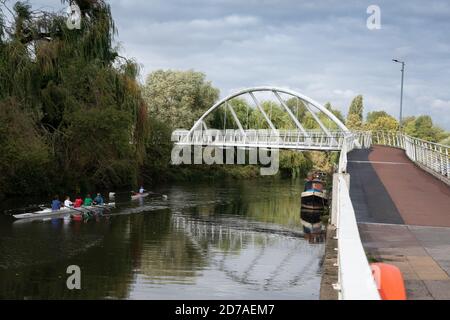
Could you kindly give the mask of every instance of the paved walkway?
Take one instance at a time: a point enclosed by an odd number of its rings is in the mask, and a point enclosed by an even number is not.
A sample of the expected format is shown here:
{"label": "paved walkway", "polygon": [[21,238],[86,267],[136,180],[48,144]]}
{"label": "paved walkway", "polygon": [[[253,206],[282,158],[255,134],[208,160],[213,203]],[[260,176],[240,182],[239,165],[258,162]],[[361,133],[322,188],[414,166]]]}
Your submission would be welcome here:
{"label": "paved walkway", "polygon": [[450,299],[450,187],[417,167],[407,158],[402,150],[388,147],[375,146],[370,150],[357,150],[349,154],[350,194],[355,210],[364,247],[369,256],[398,266],[402,271],[407,289],[408,299]]}

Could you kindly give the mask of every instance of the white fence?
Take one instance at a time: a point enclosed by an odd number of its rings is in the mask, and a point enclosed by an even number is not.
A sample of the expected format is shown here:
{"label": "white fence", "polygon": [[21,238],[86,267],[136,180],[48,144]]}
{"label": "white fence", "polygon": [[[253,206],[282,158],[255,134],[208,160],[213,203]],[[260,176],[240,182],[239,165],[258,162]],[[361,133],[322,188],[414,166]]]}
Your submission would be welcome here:
{"label": "white fence", "polygon": [[450,179],[450,147],[440,144],[430,142],[416,138],[397,132],[380,132],[355,132],[350,136],[345,137],[342,147],[338,170],[333,180],[333,202],[331,222],[337,228],[336,233],[338,244],[338,282],[335,288],[339,290],[339,298],[346,300],[362,299],[367,300],[380,299],[374,279],[361,242],[353,206],[350,198],[348,181],[350,177],[346,174],[347,164],[347,153],[354,149],[359,141],[359,147],[368,148],[372,143],[400,148],[404,150],[408,158],[446,179]]}
{"label": "white fence", "polygon": [[346,300],[379,300],[380,298],[376,284],[362,244],[352,203],[350,198],[348,185],[344,174],[338,173],[338,184],[334,186],[338,188],[336,237],[338,242],[338,283],[336,289],[339,289],[339,299]]}
{"label": "white fence", "polygon": [[380,132],[372,132],[372,141],[374,144],[378,144],[401,148],[405,151],[408,158],[415,162],[420,164],[447,179],[450,179],[450,146],[434,143],[416,138],[397,132]]}
{"label": "white fence", "polygon": [[337,258],[338,262],[338,282],[335,287],[339,292],[339,299],[346,300],[379,300],[380,298],[360,237],[354,210],[350,197],[348,181],[350,177],[346,174],[347,164],[347,153],[357,147],[369,148],[371,143],[370,134],[361,132],[347,136],[342,146],[339,162],[338,173],[335,174],[333,181],[333,202],[331,222],[336,228],[336,234],[338,246]]}
{"label": "white fence", "polygon": [[230,147],[261,148],[293,149],[296,150],[312,150],[339,151],[344,143],[346,138],[350,134],[342,131],[335,131],[326,133],[322,131],[281,130],[262,129],[256,130],[238,130],[230,129],[226,130],[208,129],[203,130],[197,130],[189,134],[189,130],[177,130],[172,133],[172,141],[179,145],[196,145],[207,146]]}

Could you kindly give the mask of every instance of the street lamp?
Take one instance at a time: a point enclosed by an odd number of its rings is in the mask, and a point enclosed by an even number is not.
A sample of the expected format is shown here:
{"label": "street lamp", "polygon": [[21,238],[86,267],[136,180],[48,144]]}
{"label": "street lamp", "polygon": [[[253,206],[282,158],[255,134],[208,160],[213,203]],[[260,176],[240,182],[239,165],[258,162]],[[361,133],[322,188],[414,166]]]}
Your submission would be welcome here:
{"label": "street lamp", "polygon": [[402,112],[403,94],[403,90],[404,76],[405,62],[397,60],[398,59],[393,59],[392,61],[397,63],[401,63],[402,64],[402,68],[401,70],[402,74],[401,81],[401,89],[400,106],[399,125],[400,133],[402,130]]}

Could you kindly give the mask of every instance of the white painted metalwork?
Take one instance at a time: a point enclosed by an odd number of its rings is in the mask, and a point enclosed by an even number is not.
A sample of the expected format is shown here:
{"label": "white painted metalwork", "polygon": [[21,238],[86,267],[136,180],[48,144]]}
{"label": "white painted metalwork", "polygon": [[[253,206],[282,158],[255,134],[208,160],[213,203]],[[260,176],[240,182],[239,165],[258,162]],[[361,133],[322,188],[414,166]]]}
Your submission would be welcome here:
{"label": "white painted metalwork", "polygon": [[188,145],[201,146],[232,147],[247,148],[268,148],[283,149],[306,150],[340,151],[344,143],[351,145],[352,149],[361,136],[340,131],[332,131],[327,134],[321,131],[281,130],[262,129],[258,130],[240,130],[229,129],[225,130],[210,129],[206,130],[196,130],[192,134],[186,130],[177,130],[172,133],[172,141],[181,146],[190,146]]}
{"label": "white painted metalwork", "polygon": [[[196,122],[193,127],[189,130],[189,134],[193,134],[194,131],[201,130],[201,122],[210,114],[226,102],[243,95],[249,94],[256,106],[263,115],[266,121],[273,131],[277,130],[267,115],[259,104],[254,94],[256,92],[272,92],[278,100],[280,98],[279,94],[282,93],[299,99],[304,102],[306,107],[310,112],[314,119],[326,134],[328,130],[313,111],[312,108],[316,108],[318,111],[322,112],[336,124],[341,131],[349,133],[349,131],[345,125],[331,112],[319,103],[308,97],[292,90],[274,87],[255,87],[251,88],[248,88],[232,94],[220,100],[204,113]],[[304,128],[295,121],[294,122],[299,129]]]}
{"label": "white painted metalwork", "polygon": [[365,147],[370,147],[370,140],[367,133],[361,132],[346,136],[342,145],[337,173],[333,176],[333,195],[331,223],[336,227],[336,234],[338,246],[337,250],[338,260],[338,282],[334,288],[339,291],[339,299],[346,300],[379,300],[380,298],[370,267],[363,248],[358,229],[354,210],[349,193],[349,176],[346,172],[347,168],[347,153],[351,151],[355,148],[356,142],[360,138],[360,144]]}
{"label": "white painted metalwork", "polygon": [[346,300],[380,300],[380,296],[370,267],[363,248],[359,233],[356,219],[349,193],[349,189],[345,178],[345,174],[338,173],[338,183],[332,187],[337,189],[337,229],[336,233],[338,242],[338,283],[336,287],[339,291],[339,299]]}
{"label": "white painted metalwork", "polygon": [[434,143],[424,140],[412,137],[403,133],[397,132],[377,131],[372,133],[372,137],[373,143],[395,147],[403,149],[410,160],[419,164],[446,179],[450,179],[450,146]]}
{"label": "white painted metalwork", "polygon": [[[448,149],[439,149],[439,158],[436,148],[425,143],[416,141],[402,135],[376,135],[370,132],[351,132],[328,110],[310,98],[289,90],[271,87],[259,87],[242,90],[219,101],[206,112],[202,116],[190,130],[175,130],[172,135],[172,141],[181,146],[213,146],[226,148],[230,147],[245,148],[266,148],[300,150],[340,151],[338,170],[333,181],[333,193],[336,197],[333,201],[332,223],[336,226],[336,233],[338,245],[338,282],[335,287],[339,292],[339,299],[362,299],[379,300],[380,298],[371,270],[362,245],[357,225],[354,209],[350,198],[349,191],[347,168],[347,153],[356,148],[368,148],[373,144],[381,141],[385,144],[406,148],[408,156],[432,166],[430,162],[441,161],[437,169],[448,174]],[[266,121],[270,129],[261,129],[257,128],[244,130],[236,114],[229,104],[229,100],[244,94],[249,94]],[[256,91],[267,91],[273,93],[295,124],[297,130],[283,130],[277,129],[254,95]],[[281,98],[280,93],[288,94],[303,101],[307,109],[318,124],[321,130],[306,130]],[[232,116],[239,129],[208,129],[202,124],[207,116],[223,104],[231,111]],[[324,113],[338,126],[339,130],[331,131],[323,125],[319,118],[313,111],[313,107]],[[443,170],[444,162],[447,166]]]}

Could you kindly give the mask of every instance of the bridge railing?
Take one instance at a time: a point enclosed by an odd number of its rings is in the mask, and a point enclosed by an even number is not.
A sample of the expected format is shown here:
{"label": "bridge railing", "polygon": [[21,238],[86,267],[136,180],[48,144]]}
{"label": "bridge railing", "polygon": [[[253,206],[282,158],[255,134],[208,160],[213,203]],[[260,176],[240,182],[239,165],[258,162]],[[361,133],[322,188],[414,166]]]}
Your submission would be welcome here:
{"label": "bridge railing", "polygon": [[360,237],[355,214],[349,191],[349,176],[346,172],[347,168],[347,153],[351,151],[358,146],[364,148],[370,147],[371,140],[370,133],[364,132],[356,132],[345,137],[340,154],[338,171],[333,178],[333,198],[331,222],[336,228],[336,234],[338,246],[337,250],[338,270],[338,282],[335,286],[339,293],[339,299],[348,300],[379,300],[380,298]]}
{"label": "bridge railing", "polygon": [[273,130],[269,129],[249,130],[238,130],[230,129],[224,130],[206,129],[192,131],[182,130],[177,130],[172,133],[172,141],[179,145],[225,146],[246,147],[267,147],[284,149],[325,150],[340,150],[348,133],[340,131],[335,131],[327,133],[320,131],[308,131],[304,132],[299,130]]}
{"label": "bridge railing", "polygon": [[374,144],[378,144],[401,148],[405,151],[408,158],[415,162],[420,164],[432,171],[445,178],[450,180],[450,146],[440,144],[431,142],[417,138],[398,132],[377,131],[372,133],[372,139]]}
{"label": "bridge railing", "polygon": [[335,287],[339,292],[339,299],[344,300],[379,300],[380,298],[374,278],[361,241],[354,210],[349,193],[348,178],[347,174],[338,173],[333,187],[337,189],[337,207],[336,212],[337,216],[336,231],[338,246],[338,282]]}

